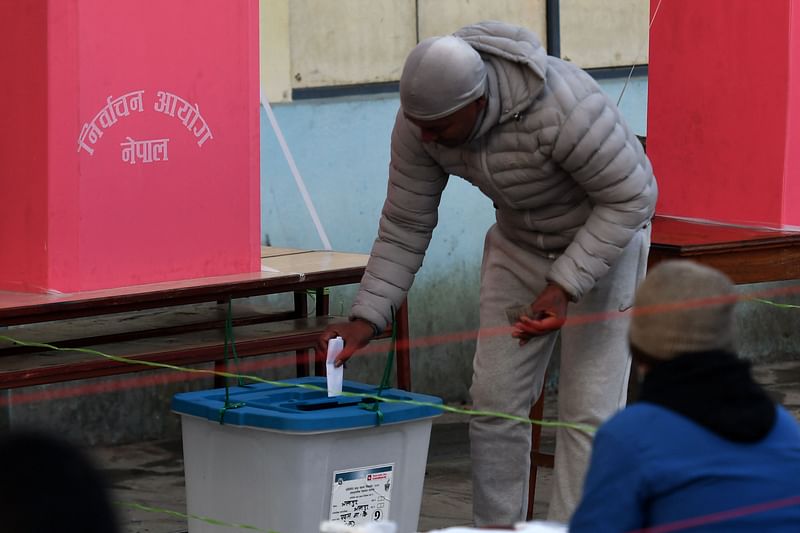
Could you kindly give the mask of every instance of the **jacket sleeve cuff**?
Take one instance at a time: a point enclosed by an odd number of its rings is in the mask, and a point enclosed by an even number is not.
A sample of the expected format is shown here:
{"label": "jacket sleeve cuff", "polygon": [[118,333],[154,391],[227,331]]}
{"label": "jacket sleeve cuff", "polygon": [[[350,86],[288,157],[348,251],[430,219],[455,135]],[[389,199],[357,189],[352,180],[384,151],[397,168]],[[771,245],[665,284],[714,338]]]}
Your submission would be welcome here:
{"label": "jacket sleeve cuff", "polygon": [[582,295],[582,290],[561,277],[555,272],[550,272],[546,277],[546,281],[557,285],[563,289],[568,295],[570,302],[577,303]]}
{"label": "jacket sleeve cuff", "polygon": [[362,318],[350,316],[349,319],[351,321],[359,320],[363,321],[367,323],[372,327],[373,333],[372,337],[374,338],[378,336],[379,336],[382,331],[381,329],[380,329],[372,322]]}
{"label": "jacket sleeve cuff", "polygon": [[349,317],[350,320],[361,319],[370,323],[377,335],[385,329],[388,324],[388,320],[378,312],[368,306],[362,305],[354,305],[351,310]]}

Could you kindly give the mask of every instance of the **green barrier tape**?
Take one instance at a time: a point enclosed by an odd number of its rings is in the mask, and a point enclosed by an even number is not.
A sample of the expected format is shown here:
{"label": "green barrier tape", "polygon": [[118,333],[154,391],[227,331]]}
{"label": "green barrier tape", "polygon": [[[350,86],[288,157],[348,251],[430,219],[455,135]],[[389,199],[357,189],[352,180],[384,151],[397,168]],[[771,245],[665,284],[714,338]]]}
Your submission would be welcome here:
{"label": "green barrier tape", "polygon": [[779,308],[790,309],[800,309],[800,305],[787,304],[783,304],[759,298],[753,298],[752,301],[765,304]]}
{"label": "green barrier tape", "polygon": [[115,504],[124,507],[131,508],[148,512],[165,514],[181,518],[197,520],[211,525],[255,531],[266,533],[279,533],[273,530],[266,530],[250,525],[244,524],[230,523],[215,519],[191,514],[187,514],[168,509],[149,506],[132,502],[128,502],[116,501]]}
{"label": "green barrier tape", "polygon": [[[96,350],[81,348],[60,348],[51,344],[22,341],[0,334],[0,341],[10,342],[22,346],[35,347],[58,351],[79,352],[99,356],[117,362],[190,373],[218,376],[234,379],[244,379],[273,386],[289,388],[295,387],[328,393],[326,388],[304,383],[289,383],[264,379],[256,376],[220,371],[182,367],[165,363],[160,363],[142,360],[136,360],[104,353]],[[424,407],[429,407],[452,413],[473,416],[494,417],[534,425],[545,427],[573,429],[593,435],[597,428],[588,424],[557,421],[537,420],[505,413],[464,409],[436,403],[394,399],[371,394],[354,393],[343,391],[341,396],[375,400],[379,402],[405,404]]]}

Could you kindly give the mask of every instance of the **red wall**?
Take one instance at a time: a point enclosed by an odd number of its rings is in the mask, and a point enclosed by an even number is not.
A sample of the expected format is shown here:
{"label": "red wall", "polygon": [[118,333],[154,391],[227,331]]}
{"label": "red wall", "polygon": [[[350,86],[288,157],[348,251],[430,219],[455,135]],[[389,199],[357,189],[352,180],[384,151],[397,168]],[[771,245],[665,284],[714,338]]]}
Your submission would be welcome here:
{"label": "red wall", "polygon": [[786,145],[786,176],[784,181],[783,200],[783,210],[785,223],[792,225],[800,225],[800,6],[796,5],[790,12],[789,22],[790,26],[790,32],[793,36],[793,46],[790,52],[789,61],[789,94],[788,117]]}
{"label": "red wall", "polygon": [[40,178],[47,173],[46,144],[42,138],[47,123],[46,102],[47,98],[46,69],[47,42],[44,38],[47,23],[45,2],[4,2],[0,12],[0,82],[0,116],[3,124],[0,130],[0,187],[2,202],[0,213],[0,279],[5,280],[4,286],[21,289],[46,286],[47,267],[41,258],[45,253],[47,238],[47,181]]}
{"label": "red wall", "polygon": [[[2,38],[19,40],[17,56],[3,59],[10,70],[24,74],[11,80],[12,90],[22,95],[14,114],[19,131],[10,128],[0,132],[0,145],[12,152],[12,166],[3,165],[3,189],[14,188],[22,200],[14,213],[0,213],[0,227],[14,228],[0,234],[1,244],[9,244],[30,266],[25,268],[5,254],[0,261],[0,288],[34,290],[51,289],[67,292],[256,271],[260,269],[258,15],[258,0],[136,0],[33,0],[14,4],[26,4],[1,21]],[[99,122],[102,111],[109,108],[109,96],[122,111],[103,125]],[[130,141],[151,141],[138,157],[125,149]],[[159,110],[161,92],[175,95],[176,107]],[[84,133],[93,123],[102,134],[92,141]],[[153,145],[161,146],[157,156],[144,155]]]}
{"label": "red wall", "polygon": [[[792,37],[799,15],[792,12],[790,0],[755,2],[748,0],[664,0],[651,28],[650,45],[648,123],[648,150],[659,182],[660,196],[657,211],[662,214],[735,222],[777,225],[800,223],[797,158],[793,153],[796,124],[800,116],[796,107],[797,79],[791,74],[797,67],[798,39]],[[651,12],[659,3],[651,1]]]}

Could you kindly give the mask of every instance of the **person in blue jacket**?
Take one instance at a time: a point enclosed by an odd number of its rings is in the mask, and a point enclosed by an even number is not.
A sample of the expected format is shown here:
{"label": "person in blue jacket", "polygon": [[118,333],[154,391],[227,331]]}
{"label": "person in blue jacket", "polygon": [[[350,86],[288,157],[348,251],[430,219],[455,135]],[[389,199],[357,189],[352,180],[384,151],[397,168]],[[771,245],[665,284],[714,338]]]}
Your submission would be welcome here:
{"label": "person in blue jacket", "polygon": [[637,291],[629,334],[633,357],[643,378],[638,402],[618,413],[600,428],[596,435],[582,499],[570,523],[571,533],[699,531],[728,533],[741,531],[800,532],[800,427],[784,408],[777,406],[751,376],[749,364],[737,357],[734,346],[734,309],[736,298],[733,284],[722,272],[688,261],[668,261],[653,269]]}

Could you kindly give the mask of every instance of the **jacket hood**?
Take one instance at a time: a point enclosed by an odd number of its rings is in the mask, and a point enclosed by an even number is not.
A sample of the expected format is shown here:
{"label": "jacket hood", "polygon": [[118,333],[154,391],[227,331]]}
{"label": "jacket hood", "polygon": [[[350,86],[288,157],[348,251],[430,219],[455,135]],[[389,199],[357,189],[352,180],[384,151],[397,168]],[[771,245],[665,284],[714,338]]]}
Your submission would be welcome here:
{"label": "jacket hood", "polygon": [[[545,85],[548,57],[538,37],[531,31],[524,28],[495,21],[486,21],[459,29],[454,35],[464,40],[479,52],[490,68],[489,100],[491,105],[485,117],[492,122],[502,123],[528,108],[541,92]],[[496,110],[491,109],[492,99],[497,102]],[[491,115],[496,115],[496,122],[492,119]]]}

